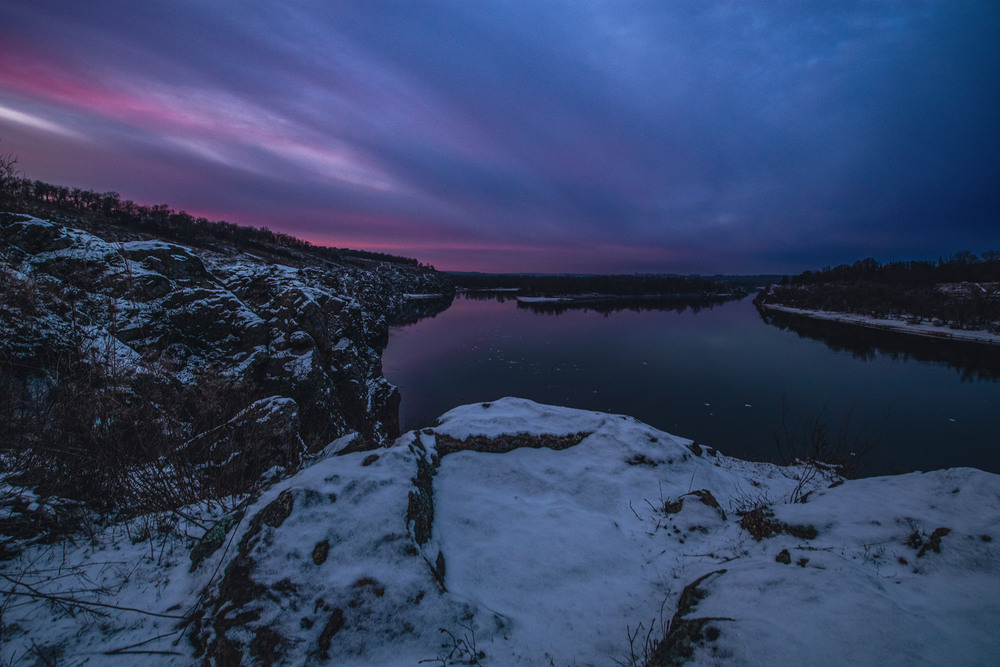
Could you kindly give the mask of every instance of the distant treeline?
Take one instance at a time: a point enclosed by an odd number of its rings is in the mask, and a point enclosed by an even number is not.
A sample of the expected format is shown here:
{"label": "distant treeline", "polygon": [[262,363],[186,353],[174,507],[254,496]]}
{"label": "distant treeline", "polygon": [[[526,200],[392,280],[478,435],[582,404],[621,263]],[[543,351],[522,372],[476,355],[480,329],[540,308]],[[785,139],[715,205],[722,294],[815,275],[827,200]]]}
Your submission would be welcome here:
{"label": "distant treeline", "polygon": [[517,307],[537,314],[558,315],[573,311],[596,312],[606,315],[626,311],[638,313],[652,311],[682,313],[689,309],[694,313],[720,305],[744,295],[720,296],[678,297],[663,296],[641,297],[619,297],[589,300],[585,299],[580,300],[576,299],[565,301],[518,302]]}
{"label": "distant treeline", "polygon": [[664,275],[580,275],[449,273],[458,288],[486,290],[497,289],[517,289],[521,294],[539,296],[556,296],[590,294],[625,296],[668,295],[685,295],[698,296],[740,291],[742,287],[708,278]]}
{"label": "distant treeline", "polygon": [[775,304],[804,309],[852,313],[895,319],[903,318],[917,323],[927,320],[939,320],[954,327],[1000,331],[1000,251],[988,251],[978,255],[965,251],[934,262],[912,261],[883,263],[870,259],[819,271],[807,271],[790,279],[786,279],[760,293],[756,301],[759,305]]}
{"label": "distant treeline", "polygon": [[966,282],[1000,282],[1000,251],[990,250],[978,255],[964,250],[946,258],[939,258],[937,262],[917,261],[905,261],[882,263],[872,258],[861,260],[852,264],[825,268],[819,271],[806,271],[792,278],[782,280],[780,284],[811,284],[835,282],[862,282],[906,286],[927,286],[943,283]]}
{"label": "distant treeline", "polygon": [[[195,245],[203,245],[222,242],[231,244],[238,249],[253,249],[291,256],[291,251],[307,252],[333,261],[364,260],[418,266],[418,260],[384,253],[314,245],[307,241],[264,227],[243,226],[224,221],[211,221],[202,217],[195,217],[184,211],[176,211],[165,204],[146,206],[124,199],[116,192],[99,193],[89,190],[53,185],[4,173],[4,165],[0,163],[0,206],[12,212],[61,214],[72,213],[78,217],[85,217],[93,221],[113,224]],[[9,165],[5,171],[12,171]]]}

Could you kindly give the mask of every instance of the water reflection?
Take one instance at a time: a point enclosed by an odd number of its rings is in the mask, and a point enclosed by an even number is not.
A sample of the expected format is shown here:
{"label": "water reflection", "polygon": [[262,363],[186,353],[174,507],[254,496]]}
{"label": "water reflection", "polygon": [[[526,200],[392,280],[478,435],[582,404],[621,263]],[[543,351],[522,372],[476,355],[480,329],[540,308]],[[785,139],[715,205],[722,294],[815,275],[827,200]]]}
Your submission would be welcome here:
{"label": "water reflection", "polygon": [[893,349],[872,332],[850,330],[830,336],[816,333],[830,328],[805,321],[795,330],[785,318],[772,318],[768,326],[749,299],[713,305],[684,304],[684,309],[628,310],[608,314],[582,309],[565,309],[556,317],[540,317],[535,309],[519,307],[512,294],[458,296],[448,310],[410,325],[393,327],[383,358],[384,375],[401,391],[400,424],[404,431],[430,425],[439,415],[459,405],[519,396],[544,403],[629,415],[674,434],[695,439],[726,454],[757,460],[775,457],[775,434],[787,417],[793,423],[822,412],[832,429],[840,426],[848,414],[859,433],[886,432],[878,449],[861,462],[866,475],[963,465],[1000,472],[996,433],[1000,431],[1000,381],[963,382],[962,377],[987,379],[994,377],[996,366],[982,366],[979,352],[962,362],[961,352],[948,368],[939,356],[927,357],[922,344],[942,341],[905,341]]}
{"label": "water reflection", "polygon": [[632,298],[622,298],[591,300],[576,299],[568,301],[538,302],[530,302],[518,301],[517,307],[538,314],[558,315],[575,310],[600,313],[606,315],[627,311],[634,312],[662,311],[682,313],[689,309],[694,313],[713,308],[728,301],[743,298],[743,294],[739,296],[727,296],[694,298],[676,297]]}
{"label": "water reflection", "polygon": [[401,309],[391,313],[388,319],[390,326],[403,326],[417,323],[421,320],[434,317],[448,309],[453,304],[454,294],[429,297],[412,298],[407,300]]}
{"label": "water reflection", "polygon": [[459,292],[461,298],[474,301],[496,301],[502,303],[509,301],[515,301],[517,297],[517,290],[469,290]]}
{"label": "water reflection", "polygon": [[779,311],[759,309],[761,317],[765,323],[793,332],[802,338],[821,341],[834,351],[850,353],[853,358],[870,362],[881,356],[904,361],[911,360],[942,363],[957,371],[964,380],[1000,380],[1000,347],[959,341],[933,339],[858,326],[845,323],[821,320]]}
{"label": "water reflection", "polygon": [[518,301],[516,291],[467,291],[461,293],[463,298],[478,301],[496,301],[502,303],[515,300],[518,308],[540,315],[560,315],[571,311],[594,312],[608,315],[625,311],[636,312],[660,311],[681,313],[689,310],[694,313],[713,308],[729,301],[745,299],[746,293],[740,293],[729,295],[691,297],[687,296],[667,296],[568,298],[564,300],[540,301]]}

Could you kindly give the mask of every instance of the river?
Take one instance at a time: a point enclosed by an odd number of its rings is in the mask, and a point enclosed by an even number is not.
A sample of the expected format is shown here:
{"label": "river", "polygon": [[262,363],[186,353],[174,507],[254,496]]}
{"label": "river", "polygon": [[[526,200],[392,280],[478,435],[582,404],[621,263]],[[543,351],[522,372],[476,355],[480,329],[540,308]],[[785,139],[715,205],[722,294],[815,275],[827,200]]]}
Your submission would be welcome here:
{"label": "river", "polygon": [[948,350],[932,341],[916,343],[896,337],[793,320],[764,321],[749,298],[684,310],[625,310],[609,313],[569,309],[560,313],[538,312],[511,300],[471,299],[460,294],[444,312],[392,330],[383,357],[384,374],[401,392],[400,424],[403,430],[431,425],[435,418],[456,405],[516,396],[559,405],[631,415],[656,427],[741,458],[778,461],[794,446],[809,448],[815,428],[825,429],[830,449],[837,449],[865,475],[968,466],[1000,473],[1000,351],[964,346]]}

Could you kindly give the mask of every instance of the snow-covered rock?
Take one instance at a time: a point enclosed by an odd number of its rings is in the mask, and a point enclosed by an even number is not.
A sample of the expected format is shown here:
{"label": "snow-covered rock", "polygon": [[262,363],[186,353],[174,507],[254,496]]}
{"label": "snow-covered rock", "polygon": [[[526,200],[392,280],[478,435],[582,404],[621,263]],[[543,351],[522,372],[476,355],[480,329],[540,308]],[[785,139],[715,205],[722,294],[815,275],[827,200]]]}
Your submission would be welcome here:
{"label": "snow-covered rock", "polygon": [[298,431],[286,445],[292,449],[303,441],[314,451],[349,433],[359,433],[362,445],[373,448],[398,436],[398,392],[382,377],[380,352],[386,341],[390,316],[406,308],[408,292],[451,289],[441,274],[415,267],[373,263],[368,270],[301,253],[284,264],[232,250],[199,248],[156,239],[138,240],[120,230],[106,229],[105,239],[96,232],[26,215],[0,214],[0,343],[1,377],[17,375],[17,382],[54,387],[68,360],[82,359],[104,369],[122,385],[142,387],[154,382],[171,385],[174,391],[213,381],[243,388],[245,404],[230,407],[230,415],[267,396],[281,396],[296,402]]}
{"label": "snow-covered rock", "polygon": [[116,664],[134,650],[148,663],[402,665],[430,664],[591,665],[693,662],[699,664],[991,664],[1000,649],[1000,551],[1000,477],[966,468],[842,482],[827,471],[740,461],[625,417],[507,399],[450,410],[434,428],[404,434],[389,448],[343,454],[344,442],[312,456],[297,474],[276,483],[256,498],[235,499],[225,508],[192,507],[169,520],[109,524],[72,543],[32,546],[4,567],[12,602],[4,606],[3,660],[37,653],[90,664]]}

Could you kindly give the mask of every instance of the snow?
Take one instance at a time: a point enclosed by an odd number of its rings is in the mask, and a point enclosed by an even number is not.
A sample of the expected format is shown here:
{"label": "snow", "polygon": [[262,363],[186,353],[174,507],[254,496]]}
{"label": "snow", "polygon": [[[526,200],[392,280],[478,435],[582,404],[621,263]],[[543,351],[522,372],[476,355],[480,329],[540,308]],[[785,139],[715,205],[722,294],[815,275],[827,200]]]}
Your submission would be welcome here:
{"label": "snow", "polygon": [[[6,575],[50,593],[87,589],[74,595],[171,616],[186,616],[204,600],[209,614],[222,577],[258,512],[285,494],[294,507],[282,524],[265,530],[249,552],[253,580],[272,592],[254,603],[258,621],[284,637],[282,664],[415,665],[423,661],[450,664],[439,627],[476,643],[486,665],[601,665],[629,660],[629,632],[655,624],[653,637],[661,637],[684,587],[703,576],[702,598],[685,618],[715,617],[719,637],[696,644],[691,664],[991,664],[1000,650],[1000,477],[969,468],[840,482],[825,470],[805,482],[806,502],[788,502],[810,469],[740,461],[623,416],[543,405],[522,399],[508,398],[451,409],[434,428],[405,434],[390,448],[339,455],[354,436],[337,439],[296,473],[264,490],[220,548],[191,573],[188,552],[204,529],[175,516],[170,530],[158,533],[153,516],[96,528],[93,536],[57,546],[34,544],[3,567]],[[32,646],[59,647],[69,663],[122,664],[104,651],[150,640],[141,649],[174,652],[142,656],[150,664],[190,664],[196,660],[175,619],[104,608],[110,617],[96,618],[21,597],[4,609],[3,662],[31,654]],[[434,515],[430,540],[418,545],[407,517],[419,461],[438,465],[432,484]],[[740,524],[740,512],[770,504],[774,522],[815,527],[816,537],[788,531],[757,541]],[[336,609],[345,619],[324,657],[316,639]],[[208,527],[224,513],[218,505],[187,508],[183,514]],[[504,442],[548,444],[562,438],[565,448],[522,446],[505,451]],[[445,566],[442,591],[431,568],[440,555]],[[940,543],[919,555],[914,534],[924,546],[936,532]],[[325,541],[330,553],[318,563],[313,549]],[[496,453],[461,448],[494,442]],[[132,542],[145,521],[153,532]],[[67,577],[45,576],[58,567]],[[775,560],[786,549],[790,563]]]}
{"label": "snow", "polygon": [[[759,543],[747,557],[724,566],[729,570],[711,583],[706,600],[698,607],[698,615],[731,617],[737,620],[723,625],[718,647],[719,654],[740,663],[771,653],[780,644],[782,660],[792,664],[993,664],[1000,644],[996,630],[1000,612],[1000,551],[982,536],[995,536],[1000,516],[997,476],[970,469],[953,469],[931,473],[856,480],[841,487],[819,491],[804,504],[777,506],[776,517],[787,522],[815,524],[820,534],[807,544],[784,535]],[[928,550],[922,557],[905,542],[914,531],[925,537],[941,526],[951,530],[941,541],[941,554]],[[791,551],[792,565],[779,565],[773,559],[782,548]],[[802,568],[793,564],[801,558],[809,558]]]}
{"label": "snow", "polygon": [[[155,251],[174,251],[182,249],[178,245],[156,240],[147,240],[145,241],[130,241],[121,243],[121,248],[126,251],[142,252]],[[189,254],[179,256],[183,259],[190,259]]]}
{"label": "snow", "polygon": [[898,319],[879,318],[858,314],[829,311],[803,309],[774,304],[764,304],[764,308],[808,317],[821,320],[830,321],[918,336],[996,345],[1000,345],[1000,334],[979,330],[952,329],[926,322],[914,323]]}
{"label": "snow", "polygon": [[109,368],[136,368],[142,364],[142,358],[140,354],[117,339],[103,326],[89,325],[91,326],[80,326],[82,346]]}
{"label": "snow", "polygon": [[[986,664],[1000,647],[995,629],[1000,618],[1000,551],[982,535],[996,536],[1000,523],[1000,477],[969,469],[850,481],[829,490],[821,483],[805,503],[787,504],[796,471],[722,457],[694,456],[685,442],[630,419],[505,399],[489,406],[464,406],[445,415],[436,431],[460,437],[524,432],[560,434],[594,431],[569,450],[519,449],[502,455],[463,451],[444,457],[435,485],[437,540],[446,558],[448,590],[473,600],[506,619],[510,641],[493,640],[485,650],[501,664],[537,664],[539,656],[553,656],[558,664],[608,664],[625,656],[626,628],[661,618],[661,602],[671,611],[682,587],[702,575],[723,567],[728,571],[710,582],[708,596],[693,615],[735,618],[721,624],[718,645],[698,654],[695,663],[741,664],[772,663],[777,655],[788,664],[904,664],[912,662]],[[783,534],[757,543],[738,525],[736,514],[747,488],[758,497],[776,500],[775,518],[786,523],[816,525],[820,535],[808,541]],[[702,487],[709,489],[728,514],[689,499],[670,518],[653,507]],[[941,525],[951,529],[940,552],[918,557],[905,541],[915,530],[925,538]],[[774,557],[784,548],[810,561],[803,567],[778,563]],[[628,464],[639,455],[661,463],[656,467]]]}
{"label": "snow", "polygon": [[555,414],[552,407],[524,399],[508,397],[492,403],[471,404],[455,408],[441,416],[435,431],[461,440],[475,434],[493,438],[506,434],[526,432],[537,434],[568,435],[585,431],[594,431],[607,422],[614,420],[614,416],[596,412],[561,407]]}

